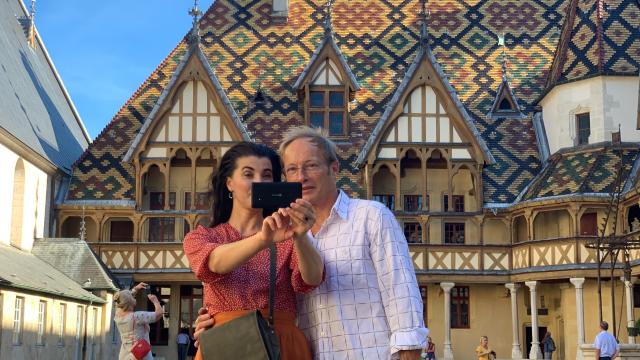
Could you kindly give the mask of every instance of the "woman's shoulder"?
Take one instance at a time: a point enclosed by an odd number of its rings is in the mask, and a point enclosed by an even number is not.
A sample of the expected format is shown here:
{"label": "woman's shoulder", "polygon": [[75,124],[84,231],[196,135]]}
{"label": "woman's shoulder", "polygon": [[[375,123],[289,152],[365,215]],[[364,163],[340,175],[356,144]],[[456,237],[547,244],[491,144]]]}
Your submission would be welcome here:
{"label": "woman's shoulder", "polygon": [[192,241],[205,240],[214,241],[228,238],[233,237],[233,233],[231,227],[226,223],[216,225],[215,227],[207,227],[199,225],[193,230],[188,233],[185,237],[184,242]]}

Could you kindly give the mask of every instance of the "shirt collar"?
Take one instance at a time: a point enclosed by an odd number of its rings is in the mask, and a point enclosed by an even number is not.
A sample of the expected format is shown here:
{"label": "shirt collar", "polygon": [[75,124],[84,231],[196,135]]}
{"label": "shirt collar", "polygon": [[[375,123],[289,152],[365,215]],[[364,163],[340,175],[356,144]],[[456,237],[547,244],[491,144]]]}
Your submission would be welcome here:
{"label": "shirt collar", "polygon": [[340,188],[338,196],[330,212],[330,216],[334,213],[344,220],[347,219],[350,197],[345,193]]}

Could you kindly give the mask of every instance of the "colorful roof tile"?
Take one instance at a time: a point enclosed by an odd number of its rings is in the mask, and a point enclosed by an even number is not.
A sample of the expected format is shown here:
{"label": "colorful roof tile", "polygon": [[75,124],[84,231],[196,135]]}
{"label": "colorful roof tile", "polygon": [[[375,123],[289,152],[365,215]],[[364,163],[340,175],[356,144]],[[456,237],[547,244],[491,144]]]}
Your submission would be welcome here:
{"label": "colorful roof tile", "polygon": [[548,90],[556,84],[578,80],[598,75],[620,75],[637,76],[640,69],[640,6],[637,0],[606,0],[584,1],[572,0],[567,10],[567,21],[563,24],[562,34],[556,56],[546,86]]}
{"label": "colorful roof tile", "polygon": [[[484,1],[434,0],[429,1],[431,46],[433,54],[495,160],[495,164],[485,167],[483,177],[485,201],[489,203],[511,203],[541,168],[531,117],[534,104],[543,90],[559,39],[558,30],[563,22],[569,0]],[[287,24],[272,24],[271,19],[271,1],[240,2],[227,0],[216,0],[201,19],[202,49],[231,103],[257,141],[276,146],[286,128],[303,123],[294,84],[324,37],[324,1],[291,0]],[[342,169],[339,184],[347,191],[360,196],[364,195],[355,160],[399,85],[398,74],[409,67],[420,48],[419,2],[342,0],[334,2],[332,16],[334,39],[362,89],[355,94],[357,105],[350,112],[350,137],[339,145]],[[122,158],[188,49],[183,40],[130,98],[76,164],[67,200],[119,200],[134,199],[134,181],[132,168]],[[497,34],[503,34],[510,52],[511,87],[527,117],[522,119],[492,119],[487,117],[501,79],[501,50],[497,43]],[[259,104],[251,101],[259,88],[267,100]]]}
{"label": "colorful roof tile", "polygon": [[622,159],[621,177],[623,182],[627,180],[629,173],[637,159],[640,152],[640,146],[633,144],[612,145],[611,143],[601,143],[572,149],[562,150],[552,155],[546,167],[533,181],[522,197],[522,200],[530,200],[562,195],[583,194],[610,194],[614,189],[615,180],[619,173],[620,159]]}

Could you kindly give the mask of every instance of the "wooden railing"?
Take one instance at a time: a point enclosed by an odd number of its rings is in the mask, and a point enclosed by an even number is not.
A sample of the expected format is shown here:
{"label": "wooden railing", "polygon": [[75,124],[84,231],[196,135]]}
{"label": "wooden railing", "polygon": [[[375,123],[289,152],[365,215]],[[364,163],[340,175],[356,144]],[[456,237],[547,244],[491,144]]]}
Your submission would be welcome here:
{"label": "wooden railing", "polygon": [[[415,269],[421,272],[445,272],[449,271],[475,273],[504,273],[513,270],[523,270],[565,265],[565,266],[591,264],[595,264],[596,258],[595,250],[589,249],[584,245],[593,238],[580,237],[572,238],[537,240],[510,245],[458,245],[436,244],[409,244],[409,250]],[[91,247],[111,271],[129,271],[140,270],[151,271],[164,269],[189,270],[189,264],[183,251],[182,243],[89,243]],[[640,250],[631,250],[631,260],[640,259]]]}

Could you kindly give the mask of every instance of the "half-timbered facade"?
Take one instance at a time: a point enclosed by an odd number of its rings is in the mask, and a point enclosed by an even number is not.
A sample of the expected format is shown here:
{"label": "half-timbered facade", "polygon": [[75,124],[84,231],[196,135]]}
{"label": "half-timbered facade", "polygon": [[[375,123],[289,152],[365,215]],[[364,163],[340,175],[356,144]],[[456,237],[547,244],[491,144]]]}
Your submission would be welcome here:
{"label": "half-timbered facade", "polygon": [[[325,128],[340,148],[339,186],[353,196],[377,200],[391,208],[405,233],[423,295],[426,321],[441,358],[469,359],[480,336],[487,333],[500,358],[539,358],[540,333],[551,331],[558,346],[557,358],[584,357],[597,330],[597,254],[587,245],[601,234],[603,219],[610,218],[604,233],[632,233],[640,228],[640,214],[637,175],[640,165],[640,131],[636,130],[640,63],[640,8],[635,0],[429,1],[422,10],[422,2],[354,1],[261,1],[253,2],[216,0],[197,23],[199,37],[191,30],[117,113],[76,163],[65,199],[58,207],[58,235],[75,236],[84,218],[88,240],[112,272],[123,279],[151,282],[165,303],[166,317],[152,331],[152,342],[160,355],[175,354],[173,339],[181,327],[191,327],[202,298],[201,288],[189,269],[180,241],[189,230],[208,221],[208,178],[224,151],[237,141],[250,140],[276,147],[287,128],[303,124]],[[625,330],[635,317],[633,282],[640,269],[640,252],[630,252],[631,276],[623,279],[623,265],[603,278],[603,295],[603,317],[616,325],[616,333],[622,342],[635,343]],[[611,215],[609,200],[621,178],[621,201],[616,216]]]}

